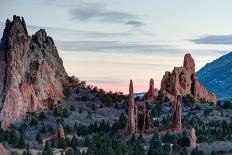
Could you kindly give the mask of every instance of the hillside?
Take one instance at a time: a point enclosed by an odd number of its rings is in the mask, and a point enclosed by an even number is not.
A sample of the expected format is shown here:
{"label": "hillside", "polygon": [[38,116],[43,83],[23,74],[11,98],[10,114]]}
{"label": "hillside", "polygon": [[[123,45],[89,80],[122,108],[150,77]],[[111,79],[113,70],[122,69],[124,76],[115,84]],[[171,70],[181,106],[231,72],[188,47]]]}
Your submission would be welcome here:
{"label": "hillside", "polygon": [[207,64],[197,72],[197,76],[199,80],[210,92],[214,92],[219,99],[232,97],[232,82],[231,84],[232,78],[232,52],[229,53],[217,59],[212,62]]}

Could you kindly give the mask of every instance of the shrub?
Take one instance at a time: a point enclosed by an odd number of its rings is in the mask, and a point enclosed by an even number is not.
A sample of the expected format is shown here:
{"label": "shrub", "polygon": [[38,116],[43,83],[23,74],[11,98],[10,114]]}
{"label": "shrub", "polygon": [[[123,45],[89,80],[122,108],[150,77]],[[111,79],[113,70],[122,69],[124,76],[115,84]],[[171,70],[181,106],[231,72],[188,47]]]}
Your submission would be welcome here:
{"label": "shrub", "polygon": [[47,118],[47,117],[44,111],[41,111],[38,117],[38,120],[46,120]]}
{"label": "shrub", "polygon": [[66,149],[67,148],[67,144],[65,138],[61,138],[58,145],[59,148]]}
{"label": "shrub", "polygon": [[32,126],[34,126],[38,125],[38,122],[36,118],[32,118],[30,122],[31,127]]}
{"label": "shrub", "polygon": [[70,111],[75,111],[75,108],[72,104],[70,107]]}
{"label": "shrub", "polygon": [[186,95],[182,97],[182,100],[185,105],[190,106],[194,104],[195,103],[195,99],[190,95]]}

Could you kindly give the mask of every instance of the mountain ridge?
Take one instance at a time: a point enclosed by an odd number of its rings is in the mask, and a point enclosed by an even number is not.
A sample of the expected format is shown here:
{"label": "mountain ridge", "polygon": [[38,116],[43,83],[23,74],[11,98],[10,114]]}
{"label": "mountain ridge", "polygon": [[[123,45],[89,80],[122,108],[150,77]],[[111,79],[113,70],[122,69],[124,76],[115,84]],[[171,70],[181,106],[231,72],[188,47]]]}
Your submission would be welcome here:
{"label": "mountain ridge", "polygon": [[216,59],[210,63],[208,63],[197,72],[197,76],[199,80],[209,91],[214,92],[219,99],[232,97],[232,85],[230,84],[232,80],[232,52],[230,52]]}

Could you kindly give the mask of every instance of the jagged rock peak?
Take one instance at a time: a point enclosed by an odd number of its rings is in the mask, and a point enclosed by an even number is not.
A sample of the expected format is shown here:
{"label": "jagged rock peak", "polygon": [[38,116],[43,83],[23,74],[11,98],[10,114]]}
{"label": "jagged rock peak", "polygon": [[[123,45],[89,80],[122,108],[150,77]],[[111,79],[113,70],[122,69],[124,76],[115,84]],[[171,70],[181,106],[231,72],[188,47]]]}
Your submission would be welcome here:
{"label": "jagged rock peak", "polygon": [[47,34],[45,30],[46,29],[41,29],[34,34],[36,35],[32,35],[32,40],[36,42],[39,46],[41,46],[45,44],[49,44],[54,45],[54,43],[53,39],[49,36]]}
{"label": "jagged rock peak", "polygon": [[6,21],[4,33],[4,35],[12,35],[17,31],[18,31],[25,34],[27,37],[28,35],[28,34],[25,21],[23,17],[21,18],[18,16],[15,15],[14,14],[13,19],[11,22],[8,18]]}
{"label": "jagged rock peak", "polygon": [[195,64],[194,60],[191,55],[190,53],[189,53],[185,55],[184,58],[183,67],[185,67],[185,68],[193,73],[195,73]]}
{"label": "jagged rock peak", "polygon": [[134,95],[133,82],[134,81],[130,80],[129,89],[129,95],[132,97]]}

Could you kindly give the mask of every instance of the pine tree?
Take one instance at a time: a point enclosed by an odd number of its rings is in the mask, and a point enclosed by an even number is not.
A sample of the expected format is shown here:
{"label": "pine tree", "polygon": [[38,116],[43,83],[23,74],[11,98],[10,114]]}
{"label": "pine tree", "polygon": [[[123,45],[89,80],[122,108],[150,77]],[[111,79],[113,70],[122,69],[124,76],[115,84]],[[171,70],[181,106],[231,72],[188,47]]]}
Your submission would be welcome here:
{"label": "pine tree", "polygon": [[161,142],[157,133],[155,133],[152,138],[150,142],[149,150],[148,151],[147,155],[162,155],[163,153],[162,146]]}
{"label": "pine tree", "polygon": [[18,148],[22,149],[25,148],[26,144],[25,143],[24,136],[25,135],[21,134],[19,139]]}
{"label": "pine tree", "polygon": [[137,143],[140,144],[144,143],[145,141],[145,140],[143,136],[141,132],[137,139]]}
{"label": "pine tree", "polygon": [[85,141],[84,143],[85,147],[90,147],[92,142],[91,141],[90,137],[88,136],[86,136]]}
{"label": "pine tree", "polygon": [[[75,149],[74,154],[75,155],[82,155],[79,149]],[[83,152],[84,152],[84,151],[83,150]]]}
{"label": "pine tree", "polygon": [[59,142],[59,148],[66,149],[67,148],[67,144],[65,138],[61,138]]}
{"label": "pine tree", "polygon": [[39,132],[38,134],[37,132],[36,136],[36,140],[38,143],[39,144],[43,144],[42,138]]}
{"label": "pine tree", "polygon": [[71,141],[71,146],[74,150],[77,146],[78,148],[78,139],[74,134]]}
{"label": "pine tree", "polygon": [[67,150],[65,153],[65,155],[74,155],[74,152],[72,148],[68,149]]}
{"label": "pine tree", "polygon": [[47,155],[53,155],[53,153],[51,149],[50,143],[47,141],[46,140],[45,147],[45,148],[43,152],[44,153]]}

